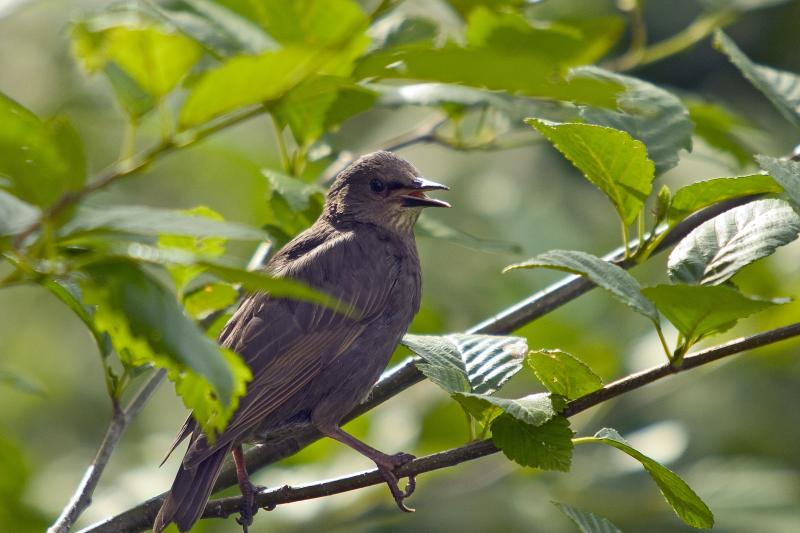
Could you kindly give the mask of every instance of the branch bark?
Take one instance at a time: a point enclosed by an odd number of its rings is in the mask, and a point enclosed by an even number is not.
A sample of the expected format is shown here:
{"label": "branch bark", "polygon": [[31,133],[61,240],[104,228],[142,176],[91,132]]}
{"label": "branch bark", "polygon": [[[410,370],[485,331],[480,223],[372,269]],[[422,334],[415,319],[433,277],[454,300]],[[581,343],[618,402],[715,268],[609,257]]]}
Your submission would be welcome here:
{"label": "branch bark", "polygon": [[93,493],[116,446],[130,422],[139,412],[166,375],[165,370],[157,370],[145,383],[133,397],[126,408],[120,409],[116,403],[112,417],[103,439],[91,463],[87,469],[75,492],[61,514],[47,531],[49,533],[67,533],[77,520],[80,515],[91,503]]}
{"label": "branch bark", "polygon": [[[613,382],[596,391],[568,403],[561,415],[568,417],[573,416],[601,403],[674,374],[704,365],[728,356],[795,337],[800,336],[800,322],[740,339],[697,352],[685,358],[682,366],[677,368],[667,364],[651,368]],[[276,489],[261,491],[256,496],[256,502],[260,508],[328,496],[384,483],[384,479],[376,469],[348,476],[295,487],[285,486]],[[398,470],[398,477],[405,477],[451,467],[461,463],[497,453],[499,449],[489,440],[480,440],[455,448],[416,459]],[[156,497],[133,509],[83,530],[79,533],[129,533],[142,531],[150,527],[161,503],[160,497]],[[240,511],[243,500],[241,496],[209,501],[202,518],[224,518]]]}

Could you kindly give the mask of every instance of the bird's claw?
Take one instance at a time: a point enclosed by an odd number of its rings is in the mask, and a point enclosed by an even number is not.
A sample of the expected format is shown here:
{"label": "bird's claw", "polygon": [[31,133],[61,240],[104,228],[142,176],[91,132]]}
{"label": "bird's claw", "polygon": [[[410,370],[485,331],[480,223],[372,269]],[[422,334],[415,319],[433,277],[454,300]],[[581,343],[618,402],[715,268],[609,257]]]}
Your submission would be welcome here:
{"label": "bird's claw", "polygon": [[237,523],[242,526],[243,533],[248,533],[249,526],[252,525],[254,516],[257,512],[259,508],[255,503],[255,497],[256,493],[266,489],[266,487],[253,485],[248,482],[247,484],[241,484],[241,488],[243,497],[243,503],[240,512],[240,516],[236,520]]}
{"label": "bird's claw", "polygon": [[408,507],[403,501],[412,495],[416,486],[416,480],[414,475],[408,476],[408,482],[404,490],[400,489],[397,476],[395,472],[396,469],[414,460],[415,456],[402,452],[389,456],[388,464],[378,464],[378,469],[388,486],[399,509],[404,512],[415,512],[415,509]]}

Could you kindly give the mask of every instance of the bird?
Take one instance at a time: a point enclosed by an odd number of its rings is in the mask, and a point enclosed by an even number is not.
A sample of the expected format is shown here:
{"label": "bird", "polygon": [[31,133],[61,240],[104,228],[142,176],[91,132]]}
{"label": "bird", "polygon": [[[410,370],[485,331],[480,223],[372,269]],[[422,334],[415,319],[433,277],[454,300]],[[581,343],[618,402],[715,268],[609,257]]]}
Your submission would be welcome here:
{"label": "bird", "polygon": [[167,453],[168,457],[185,438],[190,441],[173,483],[155,519],[152,530],[159,533],[173,521],[181,532],[187,531],[200,519],[227,454],[232,453],[244,503],[238,520],[245,530],[252,522],[256,489],[248,479],[242,444],[263,442],[287,430],[309,426],[363,454],[375,463],[401,510],[411,511],[403,501],[414,490],[413,480],[401,491],[395,470],[415,457],[407,453],[385,454],[340,429],[340,421],[367,395],[380,376],[420,307],[422,279],[413,228],[424,207],[450,207],[450,203],[427,196],[426,191],[449,189],[445,185],[423,178],[412,164],[391,152],[380,151],[362,156],[339,173],[329,189],[319,218],[278,251],[262,269],[273,277],[300,281],[349,305],[355,312],[346,313],[312,302],[275,297],[264,291],[247,295],[219,334],[218,344],[239,354],[252,371],[252,379],[225,429],[212,442],[190,415]]}

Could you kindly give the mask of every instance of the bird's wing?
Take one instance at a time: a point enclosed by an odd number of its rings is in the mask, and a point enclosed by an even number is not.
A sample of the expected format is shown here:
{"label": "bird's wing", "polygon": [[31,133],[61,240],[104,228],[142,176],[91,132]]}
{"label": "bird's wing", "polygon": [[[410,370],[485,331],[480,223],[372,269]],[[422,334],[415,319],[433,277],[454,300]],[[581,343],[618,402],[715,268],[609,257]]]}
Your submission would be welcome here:
{"label": "bird's wing", "polygon": [[300,280],[351,304],[359,313],[357,319],[308,302],[275,298],[263,293],[252,294],[245,300],[220,336],[222,344],[240,354],[251,368],[253,376],[246,393],[224,432],[210,445],[203,436],[197,434],[183,462],[188,467],[203,459],[220,447],[244,438],[271,413],[317,376],[323,367],[345,351],[383,310],[397,278],[395,261],[371,260],[368,246],[349,235],[327,241],[286,266],[278,274]]}

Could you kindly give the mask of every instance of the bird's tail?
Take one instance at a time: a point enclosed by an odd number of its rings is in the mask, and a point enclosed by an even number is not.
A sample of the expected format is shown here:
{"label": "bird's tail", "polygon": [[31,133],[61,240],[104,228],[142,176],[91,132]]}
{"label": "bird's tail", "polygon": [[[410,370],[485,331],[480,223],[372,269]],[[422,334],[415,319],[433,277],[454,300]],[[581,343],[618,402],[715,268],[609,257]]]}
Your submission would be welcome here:
{"label": "bird's tail", "polygon": [[186,532],[195,524],[202,514],[226,457],[232,446],[228,445],[222,447],[197,464],[188,468],[182,463],[170,490],[155,519],[153,526],[154,533],[159,533],[173,521],[181,532]]}

